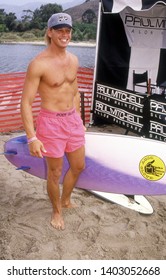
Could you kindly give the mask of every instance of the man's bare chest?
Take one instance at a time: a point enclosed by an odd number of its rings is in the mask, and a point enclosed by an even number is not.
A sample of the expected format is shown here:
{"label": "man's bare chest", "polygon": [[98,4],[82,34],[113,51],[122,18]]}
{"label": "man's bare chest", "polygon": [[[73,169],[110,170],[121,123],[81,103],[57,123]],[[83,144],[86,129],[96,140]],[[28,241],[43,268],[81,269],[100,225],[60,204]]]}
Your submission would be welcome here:
{"label": "man's bare chest", "polygon": [[46,84],[51,87],[59,86],[65,83],[67,83],[71,84],[75,81],[76,77],[76,71],[75,71],[71,69],[67,69],[63,68],[59,69],[58,68],[50,70],[45,73],[44,74],[42,78],[42,82]]}

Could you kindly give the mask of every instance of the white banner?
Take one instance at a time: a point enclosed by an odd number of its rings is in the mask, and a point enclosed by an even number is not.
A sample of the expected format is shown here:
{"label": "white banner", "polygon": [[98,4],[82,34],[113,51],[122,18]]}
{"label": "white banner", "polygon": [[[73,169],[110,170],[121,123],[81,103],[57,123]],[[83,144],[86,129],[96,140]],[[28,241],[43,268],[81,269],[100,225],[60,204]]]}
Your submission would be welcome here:
{"label": "white banner", "polygon": [[128,40],[128,42],[131,47],[144,48],[150,48],[155,49],[166,48],[166,6],[160,5],[155,5],[153,8],[145,11],[135,11],[131,8],[129,7],[125,8],[121,13],[120,11],[120,15],[122,19]]}

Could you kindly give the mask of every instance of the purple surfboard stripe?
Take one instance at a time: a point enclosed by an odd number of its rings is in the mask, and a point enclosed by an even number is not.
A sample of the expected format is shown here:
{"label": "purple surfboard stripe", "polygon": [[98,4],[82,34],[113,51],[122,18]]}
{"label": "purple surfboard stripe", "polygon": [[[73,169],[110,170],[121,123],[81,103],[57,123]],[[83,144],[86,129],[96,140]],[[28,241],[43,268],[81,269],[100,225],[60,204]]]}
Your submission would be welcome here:
{"label": "purple surfboard stripe", "polygon": [[22,171],[28,170],[32,167],[29,166],[21,166],[15,169],[18,170],[24,170]]}
{"label": "purple surfboard stripe", "polygon": [[3,153],[0,153],[0,155],[16,155],[18,153],[15,151],[9,151],[9,150]]}

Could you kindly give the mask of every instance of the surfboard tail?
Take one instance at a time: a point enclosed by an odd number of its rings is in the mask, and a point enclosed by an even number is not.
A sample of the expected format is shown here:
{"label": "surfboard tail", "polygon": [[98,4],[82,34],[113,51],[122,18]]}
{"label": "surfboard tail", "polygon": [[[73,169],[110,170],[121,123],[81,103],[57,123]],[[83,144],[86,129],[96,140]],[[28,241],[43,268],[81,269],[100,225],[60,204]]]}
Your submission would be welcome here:
{"label": "surfboard tail", "polygon": [[98,196],[104,199],[122,206],[138,212],[144,214],[149,214],[147,215],[153,214],[153,209],[151,205],[145,197],[140,195],[129,196],[121,194],[109,193],[95,191],[91,190],[90,192],[97,196]]}

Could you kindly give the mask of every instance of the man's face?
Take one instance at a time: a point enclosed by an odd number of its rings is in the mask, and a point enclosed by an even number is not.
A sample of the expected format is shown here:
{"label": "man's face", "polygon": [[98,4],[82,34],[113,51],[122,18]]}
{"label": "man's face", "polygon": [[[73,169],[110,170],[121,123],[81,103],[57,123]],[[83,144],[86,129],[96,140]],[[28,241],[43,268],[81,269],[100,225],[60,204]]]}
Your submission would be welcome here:
{"label": "man's face", "polygon": [[67,46],[71,39],[72,29],[68,27],[64,27],[62,28],[55,29],[53,28],[50,29],[50,35],[52,36],[50,36],[52,40],[56,45],[60,47],[65,47],[63,48],[67,47]]}

